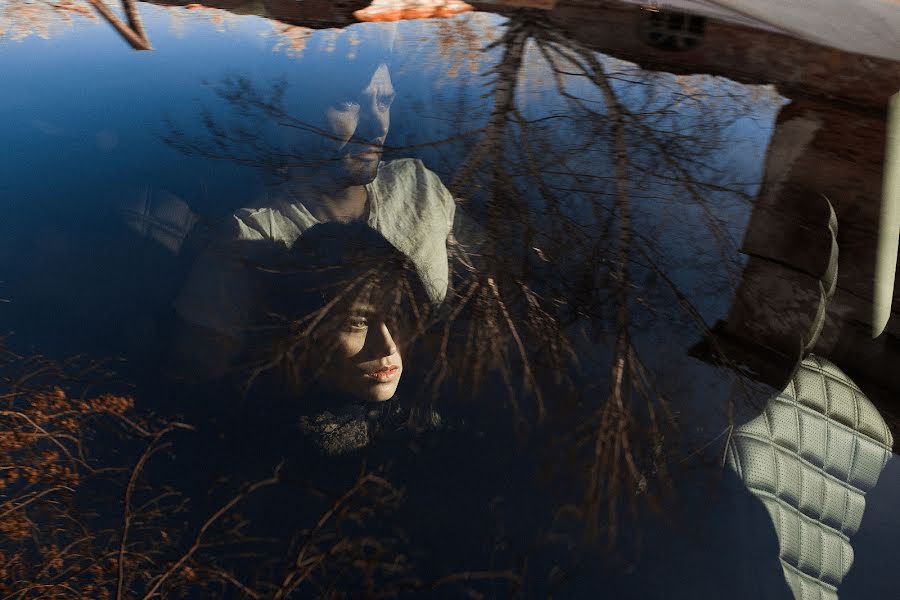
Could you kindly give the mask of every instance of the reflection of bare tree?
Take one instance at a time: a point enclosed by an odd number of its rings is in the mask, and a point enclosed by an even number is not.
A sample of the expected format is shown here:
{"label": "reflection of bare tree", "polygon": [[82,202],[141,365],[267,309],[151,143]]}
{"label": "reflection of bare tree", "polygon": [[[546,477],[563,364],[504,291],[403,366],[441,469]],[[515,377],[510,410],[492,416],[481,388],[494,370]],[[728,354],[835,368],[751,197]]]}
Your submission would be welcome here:
{"label": "reflection of bare tree", "polygon": [[[558,270],[540,284],[542,295],[564,300],[554,318],[586,324],[611,340],[608,392],[581,424],[581,442],[587,451],[586,516],[594,532],[604,525],[611,540],[616,536],[620,499],[635,500],[649,485],[666,483],[662,442],[674,438],[663,434],[674,424],[670,398],[643,357],[634,333],[665,307],[676,306],[696,336],[710,331],[697,302],[698,289],[688,289],[671,273],[681,266],[656,234],[655,213],[683,219],[672,207],[696,215],[697,237],[705,239],[705,249],[678,257],[695,269],[703,269],[702,253],[712,253],[710,280],[700,286],[710,290],[732,287],[740,271],[737,247],[723,202],[739,207],[750,201],[745,182],[732,182],[704,162],[718,150],[717,138],[728,119],[714,123],[679,116],[713,107],[741,112],[741,98],[730,95],[727,84],[689,91],[674,89],[664,78],[604,59],[552,27],[540,12],[522,11],[512,16],[498,45],[503,53],[491,72],[495,77],[490,115],[478,141],[455,175],[452,188],[462,196],[478,199],[489,235],[513,249],[498,257],[499,272],[518,274],[522,282],[537,277],[531,270],[549,260]],[[559,108],[548,115],[527,116],[519,97],[535,72],[554,81]],[[513,298],[528,287],[512,285],[506,288]],[[715,347],[718,362],[726,362],[726,356]],[[599,517],[605,506],[606,523]]]}
{"label": "reflection of bare tree", "polygon": [[143,26],[135,0],[122,0],[124,19],[115,13],[104,0],[40,0],[34,1],[12,0],[0,8],[0,37],[9,36],[14,40],[23,39],[33,33],[48,38],[53,24],[58,20],[68,25],[76,17],[97,20],[97,15],[115,29],[124,40],[135,50],[148,50],[152,48]]}
{"label": "reflection of bare tree", "polygon": [[[135,418],[132,399],[111,394],[81,395],[77,390],[108,379],[108,374],[97,365],[71,360],[61,364],[39,357],[23,357],[4,348],[0,350],[0,389],[2,432],[0,436],[0,491],[1,590],[8,598],[130,598],[157,574],[159,565],[181,536],[171,519],[183,509],[183,499],[171,488],[149,486],[143,472],[147,460],[167,447],[161,440],[173,431],[187,427],[179,423],[159,424]],[[146,444],[134,468],[114,466],[103,456],[98,456],[90,438],[111,428],[119,433],[121,446]],[[206,574],[192,578],[186,569],[170,572],[162,589],[173,592],[214,580]],[[119,516],[96,491],[110,485],[125,498]]]}
{"label": "reflection of bare tree", "polygon": [[[299,483],[288,479],[280,463],[264,477],[216,493],[212,508],[190,511],[191,504],[204,502],[201,496],[188,497],[181,491],[171,464],[149,476],[152,464],[171,460],[171,450],[190,448],[175,439],[194,428],[180,422],[163,423],[139,415],[130,397],[87,393],[108,381],[111,374],[100,365],[74,358],[60,363],[42,357],[22,356],[0,346],[0,591],[4,598],[65,600],[182,597],[196,594],[207,597],[286,598],[308,593],[325,597],[344,592],[353,596],[395,595],[443,588],[474,594],[482,582],[519,582],[520,576],[512,570],[481,570],[450,573],[433,580],[420,577],[396,538],[379,531],[380,522],[399,508],[405,495],[378,473],[363,469],[347,488],[337,494],[315,487],[318,482]],[[304,528],[279,539],[254,533],[275,505],[270,493],[289,487],[291,513],[300,497],[320,499]],[[101,441],[111,434],[115,443],[115,458]],[[245,506],[263,501],[263,514]]]}
{"label": "reflection of bare tree", "polygon": [[[489,372],[496,371],[505,382],[510,403],[521,419],[545,418],[544,395],[527,348],[535,346],[529,336],[539,335],[547,357],[561,374],[570,355],[568,344],[551,314],[542,307],[542,301],[518,272],[505,273],[502,266],[473,258],[464,233],[459,232],[448,241],[456,292],[442,314],[451,318],[442,322],[440,340],[434,341],[437,357],[425,380],[435,393],[452,376],[464,376],[477,386]],[[262,91],[246,78],[235,78],[224,81],[215,91],[242,120],[231,126],[208,113],[203,116],[206,136],[190,136],[175,127],[165,141],[182,152],[264,169],[283,184],[323,167],[323,157],[311,155],[301,146],[285,148],[259,133],[262,124],[274,124],[282,131],[294,130],[326,137],[332,134],[294,114],[285,104],[286,83],[276,84],[271,90]],[[430,330],[436,325],[433,312],[426,307],[417,307],[415,330],[421,333]],[[520,401],[523,390],[535,395],[534,413],[526,418]],[[472,133],[464,132],[450,138],[420,145],[431,147],[449,144],[471,137]],[[289,347],[297,347],[311,331],[304,326]],[[324,315],[304,319],[314,324],[322,322]],[[518,291],[513,298],[506,289],[510,284]],[[409,151],[417,146],[388,149]],[[347,282],[348,290],[358,286],[356,282]],[[485,248],[474,250],[483,256]],[[467,351],[460,345],[464,339]]]}
{"label": "reflection of bare tree", "polygon": [[312,155],[301,147],[285,147],[270,136],[261,135],[260,128],[273,124],[282,131],[297,131],[327,137],[333,136],[323,128],[293,114],[286,104],[285,95],[288,86],[285,81],[274,83],[269,90],[261,90],[247,77],[228,77],[214,88],[214,92],[232,111],[238,120],[232,123],[223,123],[221,119],[208,111],[203,111],[202,122],[207,134],[203,136],[191,136],[174,124],[170,124],[170,131],[165,139],[166,143],[185,154],[201,156],[210,159],[227,161],[261,169],[278,180],[286,180],[291,169],[303,169],[313,171],[322,166],[321,157]]}
{"label": "reflection of bare tree", "polygon": [[290,56],[297,57],[303,54],[312,32],[309,28],[275,22],[273,26],[278,37],[277,41],[273,49],[275,51],[283,51]]}
{"label": "reflection of bare tree", "polygon": [[[609,398],[599,407],[594,426],[593,459],[589,472],[587,512],[592,529],[597,530],[599,504],[603,498],[616,498],[625,493],[630,496],[642,477],[642,467],[637,466],[643,446],[634,440],[629,404],[631,387],[636,385],[647,401],[652,427],[651,433],[658,437],[660,431],[649,381],[637,377],[640,363],[629,336],[629,300],[630,288],[628,263],[632,240],[632,227],[628,191],[629,182],[625,111],[610,86],[605,73],[592,53],[560,44],[560,38],[526,18],[518,22],[514,19],[501,43],[505,45],[504,56],[496,71],[499,79],[494,95],[494,108],[483,141],[468,158],[455,183],[467,180],[480,161],[492,156],[494,160],[491,178],[495,184],[503,177],[500,162],[508,124],[514,120],[524,131],[527,127],[526,119],[515,107],[514,95],[525,46],[529,39],[537,38],[538,47],[553,69],[559,90],[572,100],[579,101],[565,92],[565,86],[559,79],[558,57],[564,57],[567,63],[581,68],[580,72],[598,86],[602,92],[607,118],[612,126],[615,188],[614,210],[618,221],[617,249],[614,260],[612,278],[618,306],[615,318],[616,330]],[[490,188],[488,214],[498,214],[500,210],[496,189]],[[543,201],[557,207],[559,202],[545,185],[539,185]],[[615,536],[616,502],[612,500],[609,505],[610,537]],[[526,224],[525,245],[533,247],[533,230]],[[518,205],[512,209],[520,212],[523,207]]]}
{"label": "reflection of bare tree", "polygon": [[454,78],[464,69],[473,74],[477,74],[486,58],[482,48],[484,38],[490,34],[488,21],[484,13],[473,13],[465,18],[445,19],[434,22],[436,40],[440,56],[450,64],[446,72],[447,77]]}
{"label": "reflection of bare tree", "polygon": [[104,0],[86,0],[135,50],[151,50],[152,48],[145,32],[135,0],[122,0],[123,8],[127,19],[127,23],[112,12]]}
{"label": "reflection of bare tree", "polygon": [[[516,422],[530,425],[563,417],[566,408],[577,404],[572,333],[610,342],[588,358],[593,383],[605,389],[600,398],[582,399],[577,439],[587,476],[583,483],[590,524],[614,537],[622,499],[639,497],[647,486],[664,487],[665,443],[675,442],[672,399],[653,367],[655,359],[641,338],[648,323],[664,323],[701,339],[708,331],[702,301],[731,289],[740,271],[731,213],[747,209],[751,182],[733,180],[715,158],[722,150],[725,127],[749,110],[746,99],[728,82],[701,81],[692,87],[683,80],[645,71],[602,57],[558,32],[539,11],[519,11],[510,18],[501,36],[484,50],[498,57],[490,71],[487,118],[475,128],[465,127],[448,136],[391,150],[400,151],[441,148],[462,151],[463,158],[449,187],[476,224],[474,237],[458,229],[449,241],[453,287],[440,321],[422,322],[417,330],[432,332],[436,359],[424,379],[435,391],[452,382],[470,390],[494,376],[503,387]],[[258,123],[328,135],[285,108],[283,85],[264,92],[245,79],[231,79],[216,90],[241,120],[232,126],[208,114],[204,116],[205,135],[197,137],[174,130],[168,141],[182,151],[262,168],[277,176],[293,166],[316,167],[315,159],[270,143],[259,134]],[[524,99],[535,79],[549,82],[548,114],[535,114]],[[685,269],[695,273],[693,280],[677,273]],[[726,362],[725,355],[714,348],[718,362]],[[609,360],[609,368],[597,368],[597,362]],[[707,119],[714,108],[718,119]]]}
{"label": "reflection of bare tree", "polygon": [[0,38],[8,38],[14,41],[18,41],[33,35],[48,39],[54,25],[58,23],[68,27],[77,18],[96,20],[96,16],[88,6],[80,2],[26,2],[19,0],[14,0],[0,5]]}

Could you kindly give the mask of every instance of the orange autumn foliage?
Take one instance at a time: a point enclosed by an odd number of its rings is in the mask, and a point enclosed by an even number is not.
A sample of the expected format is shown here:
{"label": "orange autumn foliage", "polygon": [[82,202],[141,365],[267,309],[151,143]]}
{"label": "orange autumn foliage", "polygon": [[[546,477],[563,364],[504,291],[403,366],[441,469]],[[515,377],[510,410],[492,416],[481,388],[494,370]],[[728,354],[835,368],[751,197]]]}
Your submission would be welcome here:
{"label": "orange autumn foliage", "polygon": [[382,21],[392,21],[434,18],[444,18],[474,10],[471,5],[460,0],[374,0],[370,6],[354,12],[354,16],[361,21],[375,22]]}

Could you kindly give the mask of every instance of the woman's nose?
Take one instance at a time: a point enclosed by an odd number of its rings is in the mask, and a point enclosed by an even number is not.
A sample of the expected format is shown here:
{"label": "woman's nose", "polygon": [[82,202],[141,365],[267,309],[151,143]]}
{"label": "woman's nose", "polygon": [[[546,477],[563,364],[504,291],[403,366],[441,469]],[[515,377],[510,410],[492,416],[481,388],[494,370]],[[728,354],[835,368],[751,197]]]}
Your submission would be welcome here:
{"label": "woman's nose", "polygon": [[381,323],[377,329],[375,334],[375,338],[373,341],[373,350],[381,356],[389,356],[395,354],[397,351],[397,346],[386,323]]}

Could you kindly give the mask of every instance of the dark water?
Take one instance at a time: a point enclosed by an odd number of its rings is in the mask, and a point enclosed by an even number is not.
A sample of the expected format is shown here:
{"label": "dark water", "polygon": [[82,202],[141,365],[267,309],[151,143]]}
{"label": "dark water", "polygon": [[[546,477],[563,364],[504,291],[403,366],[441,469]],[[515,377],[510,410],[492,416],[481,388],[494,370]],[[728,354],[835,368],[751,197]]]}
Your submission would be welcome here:
{"label": "dark water", "polygon": [[[899,592],[894,560],[900,473],[896,457],[899,319],[873,340],[873,294],[890,97],[900,85],[900,62],[818,44],[740,19],[562,0],[550,11],[495,3],[449,18],[358,24],[351,14],[366,3],[265,2],[135,3],[142,27],[118,32],[93,4],[6,0],[0,7],[0,300],[4,473],[0,505],[0,590],[8,597],[341,597],[890,598]],[[123,413],[106,393],[134,399]]]}

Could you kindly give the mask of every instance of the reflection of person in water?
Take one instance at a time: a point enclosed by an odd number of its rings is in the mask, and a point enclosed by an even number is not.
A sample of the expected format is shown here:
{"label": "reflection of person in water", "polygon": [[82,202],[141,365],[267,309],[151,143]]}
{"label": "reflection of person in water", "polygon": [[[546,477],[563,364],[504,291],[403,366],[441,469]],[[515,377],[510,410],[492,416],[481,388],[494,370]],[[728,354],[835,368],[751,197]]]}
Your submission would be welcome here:
{"label": "reflection of person in water", "polygon": [[248,338],[248,354],[270,374],[286,371],[292,384],[286,403],[288,412],[301,411],[303,429],[321,450],[335,455],[364,446],[377,434],[387,429],[400,430],[404,423],[419,428],[436,426],[433,412],[417,410],[411,398],[398,391],[405,370],[425,362],[417,337],[428,317],[420,311],[428,306],[428,296],[414,265],[375,231],[363,224],[326,223],[312,228],[297,242],[284,262],[269,266],[261,277],[265,291],[261,309],[269,317],[263,326],[252,329]]}
{"label": "reflection of person in water", "polygon": [[[266,290],[263,312],[273,316],[274,326],[261,328],[263,338],[260,349],[261,355],[271,354],[273,348],[284,347],[284,352],[275,351],[296,373],[316,374],[320,385],[334,392],[367,402],[384,402],[394,397],[403,369],[401,341],[406,338],[410,313],[416,310],[409,303],[426,303],[427,297],[410,262],[374,230],[364,225],[328,223],[314,227],[299,240],[283,264],[269,265],[264,277]],[[295,377],[302,384],[311,377]],[[305,326],[313,320],[316,326]]]}
{"label": "reflection of person in water", "polygon": [[[281,98],[288,111],[309,126],[283,128],[278,133],[285,161],[278,169],[286,181],[253,207],[238,210],[227,223],[225,232],[200,258],[175,306],[187,325],[179,347],[181,359],[187,358],[191,375],[213,377],[224,374],[239,353],[246,333],[258,309],[261,289],[246,267],[247,261],[259,264],[291,249],[309,228],[329,221],[358,222],[376,231],[415,267],[431,305],[442,303],[448,289],[447,239],[455,216],[455,201],[437,176],[416,159],[401,159],[384,163],[380,160],[390,124],[390,108],[394,95],[389,66],[392,43],[390,30],[379,28],[333,33],[328,52],[308,53],[316,62],[315,69],[331,72],[327,86],[313,88],[316,93],[295,99],[287,89]],[[309,85],[299,92],[309,94]],[[369,34],[360,40],[359,31]]]}
{"label": "reflection of person in water", "polygon": [[397,330],[384,314],[383,307],[358,297],[353,303],[339,310],[341,316],[330,324],[331,340],[325,344],[335,347],[331,368],[326,371],[325,384],[337,390],[368,401],[381,402],[390,400],[396,391],[402,371],[402,358],[395,340]]}

